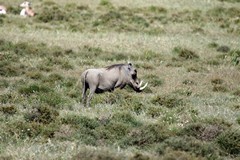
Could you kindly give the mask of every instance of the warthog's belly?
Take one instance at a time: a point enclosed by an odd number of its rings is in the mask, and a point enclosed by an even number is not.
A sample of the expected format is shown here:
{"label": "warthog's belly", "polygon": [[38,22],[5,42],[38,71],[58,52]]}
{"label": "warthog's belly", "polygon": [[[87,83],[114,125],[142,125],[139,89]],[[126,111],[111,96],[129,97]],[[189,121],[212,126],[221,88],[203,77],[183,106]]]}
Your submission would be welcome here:
{"label": "warthog's belly", "polygon": [[108,89],[104,90],[99,88],[98,87],[95,91],[96,94],[101,93],[108,91],[109,92],[111,92],[115,89]]}

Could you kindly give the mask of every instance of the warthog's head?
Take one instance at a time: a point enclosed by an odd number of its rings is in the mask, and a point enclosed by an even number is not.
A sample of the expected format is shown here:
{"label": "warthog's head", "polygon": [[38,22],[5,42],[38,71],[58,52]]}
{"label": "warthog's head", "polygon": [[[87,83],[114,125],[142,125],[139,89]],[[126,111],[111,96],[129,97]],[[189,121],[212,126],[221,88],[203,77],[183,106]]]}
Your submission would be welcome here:
{"label": "warthog's head", "polygon": [[127,67],[126,65],[128,74],[129,81],[128,85],[133,88],[136,92],[141,92],[148,84],[147,82],[143,87],[142,85],[143,81],[140,81],[137,77],[137,71],[133,66],[131,63],[128,63]]}

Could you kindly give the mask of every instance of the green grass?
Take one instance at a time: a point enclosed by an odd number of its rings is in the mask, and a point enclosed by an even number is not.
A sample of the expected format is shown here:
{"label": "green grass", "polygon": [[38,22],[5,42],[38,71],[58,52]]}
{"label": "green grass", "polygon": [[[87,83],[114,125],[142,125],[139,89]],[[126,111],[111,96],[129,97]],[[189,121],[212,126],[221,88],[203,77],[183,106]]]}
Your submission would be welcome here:
{"label": "green grass", "polygon": [[[146,2],[142,0],[127,1],[123,0],[80,1],[72,0],[68,1],[58,0],[31,1],[37,13],[36,17],[26,18],[19,17],[20,8],[16,0],[8,1],[0,2],[8,7],[8,14],[0,17],[0,150],[0,159],[127,159],[131,160],[140,159],[197,159],[228,159],[237,160],[239,156],[239,129],[240,121],[239,102],[240,88],[239,43],[240,25],[239,21],[240,5],[239,0],[226,0],[196,1],[184,0],[177,2],[175,0]],[[137,69],[139,78],[150,84],[142,93],[135,93],[129,86],[122,90],[116,88],[115,92],[94,95],[90,108],[84,108],[81,102],[81,85],[77,83],[82,72],[88,68],[107,66],[116,63],[126,63],[130,60]]]}

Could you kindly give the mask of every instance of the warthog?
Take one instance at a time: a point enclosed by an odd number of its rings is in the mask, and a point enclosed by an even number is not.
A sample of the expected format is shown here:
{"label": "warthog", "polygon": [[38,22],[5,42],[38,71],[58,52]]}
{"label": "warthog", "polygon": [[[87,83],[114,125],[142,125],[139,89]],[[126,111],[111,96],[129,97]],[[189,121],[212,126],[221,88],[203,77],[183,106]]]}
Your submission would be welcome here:
{"label": "warthog", "polygon": [[[137,71],[130,62],[126,64],[115,64],[104,68],[94,69],[88,69],[82,73],[81,77],[82,85],[82,96],[83,104],[88,107],[91,99],[92,98],[94,93],[102,93],[106,91],[112,92],[116,88],[124,88],[127,84],[137,92],[141,92],[147,85],[149,83],[146,83],[143,87],[142,85],[142,81],[140,81],[137,77]],[[87,99],[86,93],[87,89],[90,89],[90,91]]]}

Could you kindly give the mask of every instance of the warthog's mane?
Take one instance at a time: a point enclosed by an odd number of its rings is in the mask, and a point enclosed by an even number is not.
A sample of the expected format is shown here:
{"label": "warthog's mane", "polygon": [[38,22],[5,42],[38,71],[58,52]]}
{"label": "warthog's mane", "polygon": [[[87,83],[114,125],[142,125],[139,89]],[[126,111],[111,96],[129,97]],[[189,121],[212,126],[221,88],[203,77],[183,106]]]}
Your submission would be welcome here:
{"label": "warthog's mane", "polygon": [[114,65],[107,66],[106,69],[109,70],[117,68],[120,70],[122,66],[127,65],[125,64],[112,64]]}

